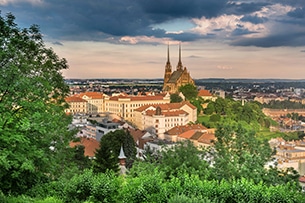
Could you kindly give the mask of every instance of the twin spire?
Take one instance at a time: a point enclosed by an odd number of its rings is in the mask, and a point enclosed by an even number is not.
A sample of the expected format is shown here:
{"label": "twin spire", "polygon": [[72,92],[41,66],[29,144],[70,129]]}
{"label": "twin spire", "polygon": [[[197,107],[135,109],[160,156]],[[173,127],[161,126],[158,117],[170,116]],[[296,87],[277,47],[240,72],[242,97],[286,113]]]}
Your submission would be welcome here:
{"label": "twin spire", "polygon": [[[176,70],[182,70],[183,68],[183,66],[181,60],[181,45],[179,42],[179,60],[176,68],[178,69]],[[170,66],[170,60],[169,49],[169,45],[168,43],[167,58],[167,62],[166,64],[169,68]]]}

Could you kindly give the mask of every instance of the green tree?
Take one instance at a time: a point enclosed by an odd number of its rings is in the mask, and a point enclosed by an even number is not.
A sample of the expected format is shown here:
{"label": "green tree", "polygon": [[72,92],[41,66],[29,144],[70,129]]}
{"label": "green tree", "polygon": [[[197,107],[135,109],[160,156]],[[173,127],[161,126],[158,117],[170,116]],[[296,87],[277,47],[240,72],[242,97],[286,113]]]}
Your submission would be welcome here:
{"label": "green tree", "polygon": [[268,143],[266,142],[258,141],[255,137],[255,132],[247,130],[242,126],[237,124],[229,124],[225,123],[219,125],[215,134],[217,141],[215,144],[215,151],[213,155],[214,166],[213,169],[216,179],[221,179],[223,178],[229,180],[238,179],[242,177],[255,180],[258,182],[261,180],[265,173],[264,165],[271,159],[272,151]]}
{"label": "green tree", "polygon": [[208,103],[207,107],[204,111],[205,114],[210,115],[214,113],[215,111],[215,103],[211,101],[211,102]]}
{"label": "green tree", "polygon": [[182,93],[185,97],[187,100],[191,100],[196,98],[198,94],[198,92],[197,87],[191,84],[187,84],[185,85],[184,85],[180,87],[179,88],[179,92],[183,92]]}
{"label": "green tree", "polygon": [[42,39],[38,26],[34,25],[29,28],[20,29],[15,22],[15,18],[12,14],[8,14],[4,17],[0,16],[0,130],[0,189],[5,193],[22,193],[36,184],[46,180],[61,172],[60,167],[63,166],[66,154],[62,153],[71,138],[71,134],[67,129],[68,124],[71,122],[71,118],[65,115],[64,110],[67,107],[64,99],[70,90],[64,81],[60,71],[68,67],[65,59],[60,59],[50,48],[46,48]]}
{"label": "green tree", "polygon": [[176,93],[172,94],[170,96],[170,103],[178,103],[183,101],[183,99]]}
{"label": "green tree", "polygon": [[255,131],[247,129],[240,124],[236,123],[223,123],[219,125],[215,134],[217,140],[214,147],[215,151],[212,151],[213,163],[212,174],[215,175],[215,178],[220,180],[222,179],[231,180],[245,178],[249,180],[253,180],[256,184],[262,181],[269,185],[284,184],[289,182],[296,186],[298,185],[298,174],[294,171],[288,173],[284,173],[276,168],[270,169],[265,168],[266,163],[272,160],[273,152],[267,140],[263,141],[258,140],[255,136]]}
{"label": "green tree", "polygon": [[215,109],[215,113],[222,115],[226,115],[227,111],[226,111],[228,107],[227,102],[227,100],[219,97],[219,98],[216,99],[214,107]]}
{"label": "green tree", "polygon": [[118,165],[119,161],[118,157],[120,152],[121,145],[123,148],[126,158],[127,156],[126,163],[126,167],[129,168],[131,167],[133,162],[135,159],[136,155],[136,151],[135,144],[133,138],[129,133],[127,130],[127,132],[123,130],[116,130],[116,131],[108,133],[101,138],[100,144],[100,148],[96,151],[95,156],[96,157],[94,165],[94,171],[97,172],[105,172],[108,170],[118,171]]}
{"label": "green tree", "polygon": [[[159,170],[163,172],[166,176],[166,178],[174,177],[178,177],[178,174],[182,172],[184,173],[198,175],[201,177],[205,177],[209,176],[208,170],[208,163],[201,158],[204,156],[205,152],[204,150],[200,150],[195,147],[192,142],[188,141],[183,142],[178,142],[174,147],[168,147],[163,150],[159,152],[154,152],[159,154],[154,156],[156,157],[155,162],[159,166]],[[149,163],[152,160],[148,160]]]}

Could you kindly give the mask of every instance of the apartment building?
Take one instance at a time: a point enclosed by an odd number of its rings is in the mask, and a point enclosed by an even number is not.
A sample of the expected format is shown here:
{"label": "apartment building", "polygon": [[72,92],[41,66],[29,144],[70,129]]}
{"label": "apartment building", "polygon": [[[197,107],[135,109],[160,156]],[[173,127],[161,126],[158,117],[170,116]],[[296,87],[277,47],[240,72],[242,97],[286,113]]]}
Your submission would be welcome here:
{"label": "apartment building", "polygon": [[136,95],[138,96],[129,95],[107,96],[104,97],[104,111],[107,112],[115,113],[116,114],[122,118],[133,123],[135,122],[135,118],[134,113],[135,109],[145,105],[162,104],[170,103],[170,95],[168,94],[161,94],[159,95]]}
{"label": "apartment building", "polygon": [[180,103],[173,103],[153,105],[147,105],[140,107],[134,111],[134,122],[137,127],[141,130],[146,130],[151,133],[157,135],[159,139],[164,139],[164,133],[168,130],[176,126],[186,125],[188,123],[197,121],[197,108],[188,102],[182,102]]}
{"label": "apartment building", "polygon": [[65,101],[69,104],[69,108],[65,109],[66,114],[67,113],[76,114],[86,114],[87,112],[87,101],[79,97],[75,96],[72,96],[65,98]]}
{"label": "apartment building", "polygon": [[103,111],[103,94],[98,92],[83,92],[85,93],[81,93],[77,95],[75,95],[87,101],[87,113],[90,114],[95,114],[102,113]]}

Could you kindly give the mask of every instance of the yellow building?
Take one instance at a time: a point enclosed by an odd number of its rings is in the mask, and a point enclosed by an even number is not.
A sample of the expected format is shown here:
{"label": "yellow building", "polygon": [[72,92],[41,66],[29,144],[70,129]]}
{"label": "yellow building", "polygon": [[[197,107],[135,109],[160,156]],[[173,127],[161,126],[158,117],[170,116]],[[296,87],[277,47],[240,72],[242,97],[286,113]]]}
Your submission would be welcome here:
{"label": "yellow building", "polygon": [[76,95],[79,97],[87,101],[88,102],[87,109],[87,113],[90,114],[95,114],[102,113],[103,111],[103,94],[99,92],[86,92]]}
{"label": "yellow building", "polygon": [[215,101],[217,98],[217,96],[213,96],[210,92],[209,90],[201,89],[200,89],[198,93],[198,96],[202,98],[204,100],[208,100]]}
{"label": "yellow building", "polygon": [[135,125],[141,130],[145,130],[153,134],[157,135],[160,139],[164,139],[164,133],[170,129],[176,126],[180,126],[185,125],[191,122],[196,122],[197,118],[197,108],[188,102],[183,102],[179,103],[160,104],[150,105],[146,105],[139,108],[134,111],[135,120]]}
{"label": "yellow building", "polygon": [[142,106],[150,104],[163,104],[170,103],[170,95],[168,94],[163,95],[159,95],[144,96],[142,95],[137,96],[123,95],[108,97],[110,96],[105,96],[104,101],[104,108],[105,112],[110,112],[116,114],[124,119],[133,123],[135,119],[134,118],[134,110]]}
{"label": "yellow building", "polygon": [[179,44],[179,60],[175,71],[172,71],[172,68],[169,57],[169,45],[168,47],[167,62],[166,62],[164,78],[163,91],[165,91],[171,93],[177,93],[180,87],[184,85],[189,84],[195,85],[194,81],[191,77],[186,67],[183,67],[181,60],[181,47]]}
{"label": "yellow building", "polygon": [[75,96],[72,96],[65,98],[65,100],[69,105],[69,109],[68,107],[65,111],[66,113],[77,114],[86,114],[87,112],[87,101],[79,97]]}

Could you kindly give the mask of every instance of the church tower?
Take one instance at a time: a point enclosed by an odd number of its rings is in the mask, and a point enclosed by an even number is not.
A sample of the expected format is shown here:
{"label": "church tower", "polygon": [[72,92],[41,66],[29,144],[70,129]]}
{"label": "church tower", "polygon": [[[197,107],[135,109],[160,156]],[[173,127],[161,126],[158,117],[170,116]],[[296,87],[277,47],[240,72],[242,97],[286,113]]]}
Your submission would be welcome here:
{"label": "church tower", "polygon": [[172,69],[169,58],[169,46],[168,44],[167,56],[167,60],[165,68],[164,80],[163,89],[164,92],[174,93],[178,93],[180,87],[187,84],[193,84],[194,86],[194,81],[191,77],[186,67],[183,67],[183,65],[181,61],[181,44],[179,44],[179,60],[177,65],[176,70],[172,71]]}
{"label": "church tower", "polygon": [[170,63],[169,49],[169,45],[168,43],[167,57],[167,61],[165,67],[164,81],[166,81],[166,82],[170,79],[172,72],[172,67]]}
{"label": "church tower", "polygon": [[181,60],[181,45],[179,42],[179,59],[176,69],[178,70],[176,71],[180,71],[183,70],[183,66]]}

